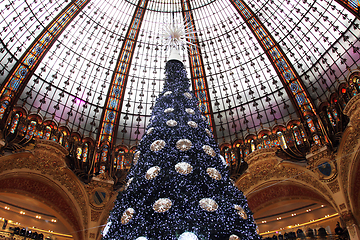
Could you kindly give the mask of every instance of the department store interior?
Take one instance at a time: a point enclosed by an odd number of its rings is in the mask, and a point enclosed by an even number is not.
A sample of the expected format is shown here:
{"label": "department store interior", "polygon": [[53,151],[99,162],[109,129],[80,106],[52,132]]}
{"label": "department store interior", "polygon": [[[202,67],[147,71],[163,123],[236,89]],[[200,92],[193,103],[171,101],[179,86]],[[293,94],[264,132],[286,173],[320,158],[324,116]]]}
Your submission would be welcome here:
{"label": "department store interior", "polygon": [[180,52],[192,89],[199,101],[199,108],[207,120],[222,155],[227,162],[232,182],[246,196],[260,235],[265,239],[360,239],[360,79],[360,2],[356,0],[138,0],[46,0],[0,0],[0,187],[0,239],[20,239],[99,240],[117,195],[126,189],[126,177],[133,163],[134,154],[151,120],[152,109],[163,88],[168,51],[163,38],[164,25],[181,22],[190,33]]}

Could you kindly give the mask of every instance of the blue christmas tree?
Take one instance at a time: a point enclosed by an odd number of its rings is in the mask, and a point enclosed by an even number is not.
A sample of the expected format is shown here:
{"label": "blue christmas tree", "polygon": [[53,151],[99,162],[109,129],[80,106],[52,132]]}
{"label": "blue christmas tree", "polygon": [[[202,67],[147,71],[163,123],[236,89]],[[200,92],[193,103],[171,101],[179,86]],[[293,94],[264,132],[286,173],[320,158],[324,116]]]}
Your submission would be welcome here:
{"label": "blue christmas tree", "polygon": [[163,91],[158,98],[154,107],[150,123],[134,155],[133,165],[127,179],[126,190],[120,193],[110,214],[106,228],[103,233],[103,240],[112,239],[151,240],[159,239],[166,240],[194,240],[199,239],[218,240],[261,239],[256,231],[256,225],[243,193],[231,184],[225,160],[219,153],[219,148],[213,137],[206,118],[201,115],[196,97],[189,89],[190,85],[183,63],[177,60],[169,60],[166,65],[165,71],[166,77]]}

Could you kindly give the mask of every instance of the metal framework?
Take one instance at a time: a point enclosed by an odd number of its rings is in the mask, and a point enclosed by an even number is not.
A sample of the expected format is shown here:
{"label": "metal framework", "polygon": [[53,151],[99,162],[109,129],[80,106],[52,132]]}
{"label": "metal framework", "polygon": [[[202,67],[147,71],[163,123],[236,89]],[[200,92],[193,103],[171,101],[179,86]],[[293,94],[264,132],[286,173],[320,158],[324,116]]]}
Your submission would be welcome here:
{"label": "metal framework", "polygon": [[[189,59],[191,72],[192,86],[195,94],[199,100],[199,106],[201,111],[207,118],[211,128],[213,132],[214,137],[216,140],[216,127],[214,122],[210,96],[205,73],[203,61],[197,36],[196,31],[195,32],[190,40],[193,45],[189,46]],[[191,11],[191,6],[189,0],[181,0],[182,7],[182,11],[183,17],[191,29],[196,30],[193,15]]]}
{"label": "metal framework", "polygon": [[305,120],[308,114],[317,115],[312,101],[297,73],[286,56],[263,24],[259,20],[248,6],[241,0],[230,0],[231,4],[235,7],[254,35],[265,52],[277,73],[283,84],[292,101],[302,119]]}
{"label": "metal framework", "polygon": [[[233,6],[234,6],[256,38],[266,54],[282,82],[291,100],[296,108],[301,119],[308,127],[312,134],[313,140],[317,145],[321,144],[321,141],[329,141],[326,135],[326,132],[320,120],[317,115],[316,109],[311,98],[299,76],[282,50],[266,28],[248,6],[241,0],[229,0]],[[322,135],[323,139],[322,140],[318,134]]]}
{"label": "metal framework", "polygon": [[103,142],[107,142],[111,144],[115,143],[121,109],[127,82],[129,71],[139,32],[148,2],[148,0],[140,0],[136,8],[124,41],[115,67],[106,101],[105,109],[103,111],[100,125],[101,125],[99,132],[97,144],[99,147]]}
{"label": "metal framework", "polygon": [[360,19],[360,0],[334,0],[337,2],[353,14],[359,19]]}
{"label": "metal framework", "polygon": [[0,112],[0,119],[6,119],[6,117],[9,107],[14,105],[19,97],[43,58],[60,35],[69,24],[77,15],[91,0],[76,0],[69,3],[40,34],[27,50],[17,62],[5,80],[1,88],[0,95],[1,103],[2,101]]}

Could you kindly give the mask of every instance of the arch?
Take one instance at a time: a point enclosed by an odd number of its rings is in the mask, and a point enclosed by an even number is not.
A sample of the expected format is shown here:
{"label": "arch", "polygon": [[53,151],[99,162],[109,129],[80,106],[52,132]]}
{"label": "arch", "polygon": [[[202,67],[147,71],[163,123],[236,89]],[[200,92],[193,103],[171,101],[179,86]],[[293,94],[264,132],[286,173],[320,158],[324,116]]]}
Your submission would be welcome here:
{"label": "arch", "polygon": [[288,122],[287,125],[287,129],[291,129],[294,125],[299,125],[302,123],[298,120],[292,120]]}
{"label": "arch", "polygon": [[268,149],[263,148],[252,153],[245,159],[249,165],[247,172],[240,177],[236,182],[236,186],[249,198],[254,194],[261,191],[265,187],[275,185],[284,184],[284,186],[298,186],[304,188],[304,194],[310,197],[312,193],[316,194],[318,199],[320,199],[324,202],[329,203],[332,207],[338,211],[338,208],[334,200],[330,189],[323,184],[315,173],[308,169],[294,163],[281,161],[283,160],[276,155],[276,149],[272,148]]}
{"label": "arch", "polygon": [[28,117],[29,120],[32,121],[36,121],[37,123],[38,124],[42,124],[42,117],[36,114],[30,114]]}
{"label": "arch", "polygon": [[52,141],[42,140],[35,139],[36,148],[30,151],[6,155],[0,157],[0,192],[12,192],[16,191],[23,194],[26,194],[43,202],[54,209],[59,213],[59,217],[70,226],[74,233],[74,239],[79,240],[86,239],[87,231],[85,230],[89,221],[89,212],[86,206],[89,205],[88,195],[84,185],[72,171],[66,166],[66,156],[68,153],[65,148]]}
{"label": "arch", "polygon": [[269,135],[267,136],[271,135],[271,131],[266,129],[264,129],[260,131],[257,136],[259,138],[261,138],[265,135]]}
{"label": "arch", "polygon": [[79,240],[84,239],[82,231],[84,228],[81,222],[81,214],[76,208],[77,203],[72,200],[64,190],[64,189],[51,179],[43,175],[28,171],[17,171],[16,175],[11,172],[9,173],[0,175],[0,192],[5,192],[23,194],[31,197],[44,203],[56,212],[56,217],[60,219],[63,224],[69,229],[75,240]]}
{"label": "arch", "polygon": [[221,144],[219,148],[220,148],[220,151],[224,151],[225,146],[226,147],[231,149],[232,148],[230,144],[226,143],[222,143],[224,144]]}
{"label": "arch", "polygon": [[274,134],[275,134],[279,131],[286,131],[286,127],[281,125],[277,125],[273,127],[272,132]]}
{"label": "arch", "polygon": [[261,185],[255,190],[253,192],[249,193],[247,197],[250,209],[255,213],[268,206],[276,202],[293,199],[305,199],[310,200],[324,204],[331,205],[331,203],[329,202],[315,190],[291,181],[281,182],[283,181],[275,181],[273,182],[266,182],[265,184]]}
{"label": "arch", "polygon": [[241,139],[237,139],[233,144],[233,148],[239,148],[242,144],[243,146],[244,141]]}
{"label": "arch", "polygon": [[351,210],[357,222],[360,223],[360,187],[359,183],[360,179],[360,151],[359,130],[359,126],[350,126],[344,131],[342,139],[340,143],[338,152],[336,160],[338,167],[340,188],[341,188],[344,194],[346,206]]}

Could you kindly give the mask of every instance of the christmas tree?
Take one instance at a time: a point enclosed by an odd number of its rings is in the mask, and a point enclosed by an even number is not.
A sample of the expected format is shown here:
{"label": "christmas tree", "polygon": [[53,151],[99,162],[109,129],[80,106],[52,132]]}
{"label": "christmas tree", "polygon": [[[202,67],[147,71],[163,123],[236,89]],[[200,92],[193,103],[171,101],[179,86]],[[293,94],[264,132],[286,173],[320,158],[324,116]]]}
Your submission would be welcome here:
{"label": "christmas tree", "polygon": [[151,240],[155,239],[172,240],[194,240],[199,239],[218,240],[260,239],[256,231],[256,225],[244,195],[231,183],[225,160],[219,153],[219,148],[213,137],[206,118],[201,115],[195,95],[189,90],[190,86],[183,63],[176,59],[167,61],[165,70],[166,76],[163,92],[159,96],[154,107],[150,123],[134,155],[133,165],[127,179],[126,190],[120,193],[116,201],[103,234],[103,240],[112,239]]}

